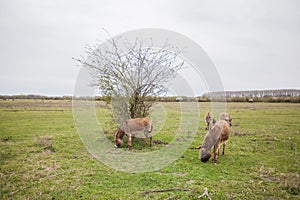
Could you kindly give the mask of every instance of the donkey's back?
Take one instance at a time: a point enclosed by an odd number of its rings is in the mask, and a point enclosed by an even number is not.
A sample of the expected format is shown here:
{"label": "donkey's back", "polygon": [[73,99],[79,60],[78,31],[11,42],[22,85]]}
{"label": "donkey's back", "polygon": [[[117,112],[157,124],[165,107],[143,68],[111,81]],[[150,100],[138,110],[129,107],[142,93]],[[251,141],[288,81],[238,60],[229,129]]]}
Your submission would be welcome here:
{"label": "donkey's back", "polygon": [[130,133],[132,134],[136,132],[145,131],[151,132],[152,130],[152,123],[150,119],[148,118],[134,118],[132,119],[127,119],[123,124],[121,129],[125,131],[127,134]]}

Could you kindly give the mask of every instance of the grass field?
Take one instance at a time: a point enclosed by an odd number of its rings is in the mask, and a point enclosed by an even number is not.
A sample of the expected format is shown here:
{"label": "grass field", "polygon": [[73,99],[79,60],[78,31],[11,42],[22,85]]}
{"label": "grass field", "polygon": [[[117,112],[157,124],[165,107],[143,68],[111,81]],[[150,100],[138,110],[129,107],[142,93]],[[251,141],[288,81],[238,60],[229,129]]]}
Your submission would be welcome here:
{"label": "grass field", "polygon": [[[99,162],[88,153],[78,136],[72,113],[72,106],[70,101],[10,100],[0,102],[0,174],[1,180],[0,199],[197,199],[207,187],[211,199],[300,199],[300,154],[299,150],[300,138],[300,104],[276,103],[227,103],[227,110],[233,118],[233,126],[231,130],[231,136],[227,144],[224,158],[220,155],[217,166],[211,160],[206,163],[201,163],[198,158],[199,154],[198,150],[187,149],[184,154],[169,166],[154,172],[140,173],[132,173],[120,172],[109,168]],[[172,137],[176,128],[175,124],[180,118],[180,113],[175,111],[176,103],[163,103],[169,115],[165,127],[154,139],[164,141]],[[97,116],[104,128],[104,132],[111,137],[114,127],[110,111],[99,103],[97,110]],[[200,146],[206,133],[203,118],[209,107],[210,103],[199,103],[201,110],[200,126],[191,147]],[[145,151],[139,145],[139,140],[134,140],[134,151]],[[165,144],[155,144],[157,148]],[[149,147],[144,147],[150,151]]]}

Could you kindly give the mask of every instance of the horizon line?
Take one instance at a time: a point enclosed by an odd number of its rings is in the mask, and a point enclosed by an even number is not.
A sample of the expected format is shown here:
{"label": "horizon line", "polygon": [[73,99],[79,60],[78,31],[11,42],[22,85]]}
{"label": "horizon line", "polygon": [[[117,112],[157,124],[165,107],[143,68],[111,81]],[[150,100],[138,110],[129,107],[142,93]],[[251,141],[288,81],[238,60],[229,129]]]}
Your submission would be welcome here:
{"label": "horizon line", "polygon": [[[300,88],[288,88],[282,89],[276,88],[278,89],[245,89],[233,90],[215,91],[208,91],[204,92],[200,95],[196,95],[193,97],[197,97],[202,96],[206,94],[213,93],[220,93],[225,92],[223,93],[230,92],[246,92],[263,91],[276,91],[293,90],[300,90]],[[46,94],[32,93],[28,93],[10,94],[4,94],[0,93],[0,96],[11,96],[9,97],[16,96],[33,96],[50,97],[74,97],[74,94],[66,94],[62,95],[54,94]],[[186,95],[169,95],[166,97],[183,97]],[[96,97],[104,97],[101,95],[93,95]],[[162,97],[164,97],[163,95]]]}

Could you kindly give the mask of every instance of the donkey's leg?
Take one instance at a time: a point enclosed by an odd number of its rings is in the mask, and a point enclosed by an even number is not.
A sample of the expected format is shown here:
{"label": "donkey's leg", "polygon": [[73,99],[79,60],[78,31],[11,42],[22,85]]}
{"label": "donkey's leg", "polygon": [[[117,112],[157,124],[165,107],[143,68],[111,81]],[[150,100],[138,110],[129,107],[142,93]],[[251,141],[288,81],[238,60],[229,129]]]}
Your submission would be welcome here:
{"label": "donkey's leg", "polygon": [[226,142],[223,143],[223,149],[222,154],[224,157],[225,151]]}
{"label": "donkey's leg", "polygon": [[219,141],[215,146],[214,144],[214,163],[217,163],[217,159],[219,151],[220,145]]}
{"label": "donkey's leg", "polygon": [[151,133],[153,129],[153,125],[151,123],[149,127],[148,125],[148,135],[150,138],[150,147],[154,146],[153,145],[152,141],[152,137]]}
{"label": "donkey's leg", "polygon": [[150,134],[149,133],[150,137],[150,146],[151,148],[153,144],[152,143],[152,135]]}
{"label": "donkey's leg", "polygon": [[127,144],[128,150],[129,148],[129,151],[132,146],[132,138],[131,134],[126,135],[128,136],[128,140]]}
{"label": "donkey's leg", "polygon": [[143,147],[145,147],[147,143],[147,139],[148,137],[147,132],[148,131],[144,130],[144,137],[145,135],[144,143]]}
{"label": "donkey's leg", "polygon": [[217,144],[215,145],[214,146],[214,153],[218,154],[216,155],[219,156],[219,151],[218,144]]}
{"label": "donkey's leg", "polygon": [[144,141],[143,147],[145,147],[147,143],[147,136],[146,138],[145,136]]}
{"label": "donkey's leg", "polygon": [[214,160],[213,160],[215,164],[217,161],[217,147],[218,146],[214,145]]}

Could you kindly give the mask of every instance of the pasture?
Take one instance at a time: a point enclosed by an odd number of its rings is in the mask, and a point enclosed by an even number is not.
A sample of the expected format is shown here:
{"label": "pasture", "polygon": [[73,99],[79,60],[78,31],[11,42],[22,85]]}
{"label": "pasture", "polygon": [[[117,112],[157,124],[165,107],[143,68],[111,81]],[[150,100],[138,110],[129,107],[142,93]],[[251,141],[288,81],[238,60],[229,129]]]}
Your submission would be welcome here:
{"label": "pasture", "polygon": [[[227,143],[225,156],[219,156],[217,165],[213,164],[212,159],[205,163],[199,161],[199,150],[187,149],[181,157],[166,168],[151,172],[134,174],[116,171],[99,162],[88,153],[78,136],[72,113],[72,103],[68,101],[14,100],[0,100],[0,199],[197,199],[207,188],[211,199],[300,199],[300,154],[299,150],[300,140],[300,104],[280,103],[227,103],[227,110],[233,118],[230,137]],[[162,103],[169,113],[165,126],[158,135],[154,136],[152,140],[168,141],[173,135],[180,116],[175,103]],[[108,137],[113,140],[112,134],[116,127],[112,120],[111,111],[99,101],[96,106],[98,119]],[[191,147],[199,146],[202,142],[206,133],[204,118],[210,103],[199,103],[202,112],[199,124],[199,128]],[[155,143],[152,150],[147,144],[143,149],[141,140],[133,140],[133,151],[152,151],[166,144]]]}

